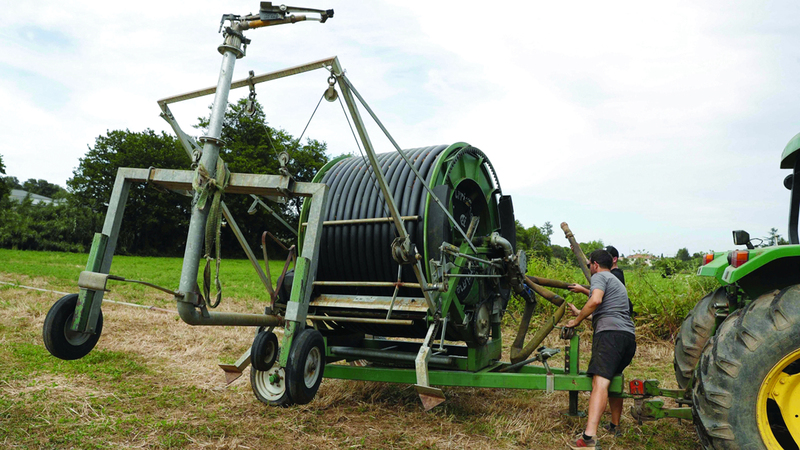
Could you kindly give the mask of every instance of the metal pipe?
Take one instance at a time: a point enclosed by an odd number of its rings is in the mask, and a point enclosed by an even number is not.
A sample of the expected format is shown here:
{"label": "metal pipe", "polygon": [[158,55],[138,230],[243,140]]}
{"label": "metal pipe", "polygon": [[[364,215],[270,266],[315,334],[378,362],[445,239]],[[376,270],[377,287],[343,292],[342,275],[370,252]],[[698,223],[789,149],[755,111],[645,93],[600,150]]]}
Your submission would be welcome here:
{"label": "metal pipe", "polygon": [[[351,91],[358,99],[401,156],[424,188],[439,207],[448,218],[453,226],[458,230],[461,235],[476,254],[477,250],[459,224],[452,216],[448,210],[437,196],[433,192],[424,179],[417,170],[382,123],[366,102],[361,96],[341,70],[335,75],[345,82],[340,84],[343,91]],[[400,237],[406,236],[401,233]]]}
{"label": "metal pipe", "polygon": [[312,284],[315,286],[328,286],[351,287],[394,287],[398,286],[403,287],[416,288],[418,289],[422,287],[419,283],[403,282],[383,282],[361,281],[316,281]]}
{"label": "metal pipe", "polygon": [[359,323],[374,324],[397,325],[404,325],[409,326],[414,324],[414,320],[396,319],[388,319],[366,318],[352,317],[330,316],[307,315],[307,319],[313,321],[331,321],[340,322]]}
{"label": "metal pipe", "polygon": [[[342,68],[339,63],[338,58],[334,58],[332,69],[336,77],[345,81],[344,83],[339,83],[344,99],[368,157],[379,186],[384,196],[385,203],[393,220],[399,238],[405,241],[409,240],[409,235],[405,227],[394,198],[386,182],[385,177],[378,161],[373,147],[356,104],[353,98],[353,94],[359,95],[354,89],[351,91],[352,86],[345,76]],[[415,276],[422,287],[422,293],[431,314],[435,311],[434,304],[429,292],[425,290],[426,280],[418,260],[416,264],[412,266]],[[416,170],[401,151],[401,155],[407,161],[412,170]],[[442,209],[449,215],[447,208]],[[369,110],[363,99],[362,103]],[[472,243],[467,241],[473,248]],[[375,118],[374,113],[370,114]],[[423,180],[423,185],[427,188]]]}
{"label": "metal pipe", "polygon": [[491,261],[479,258],[472,255],[465,254],[460,252],[454,245],[448,244],[441,247],[442,251],[446,252],[455,257],[461,257],[481,264],[485,264],[497,267],[502,267],[502,264],[495,261]]}
{"label": "metal pipe", "polygon": [[272,287],[270,279],[261,268],[260,264],[242,233],[225,202],[221,202],[222,211],[230,226],[233,232],[260,279],[269,293],[272,294]]}
{"label": "metal pipe", "polygon": [[[203,152],[200,162],[207,170],[210,177],[214,177],[216,172],[216,165],[219,153],[219,141],[229,93],[236,58],[236,54],[231,50],[226,50],[223,57],[215,97],[209,122],[209,127],[204,144]],[[197,278],[199,264],[203,248],[206,220],[209,214],[210,206],[201,210],[195,207],[199,194],[195,191],[192,206],[192,210],[182,268],[179,292],[186,294],[193,293],[197,290]],[[198,312],[195,305],[190,302],[178,300],[177,307],[180,317],[189,324],[210,324],[215,321],[210,317],[205,318]],[[216,313],[217,319],[221,319],[221,315],[230,313]],[[226,45],[231,39],[230,35],[226,40]],[[232,42],[238,44],[238,38]]]}
{"label": "metal pipe", "polygon": [[[272,300],[271,303],[275,303],[276,295],[275,291],[272,286],[272,280],[270,271],[269,266],[269,260],[267,252],[266,244],[265,240],[268,233],[267,231],[262,233],[262,238],[261,242],[262,252],[265,266],[265,276],[267,281],[266,286]],[[260,263],[259,265],[259,271],[260,269]]]}
{"label": "metal pipe", "polygon": [[[408,362],[414,362],[417,355],[412,353],[397,351],[385,351],[377,349],[358,348],[337,346],[332,346],[328,348],[333,355],[347,357],[352,357],[366,359],[375,359],[392,360]],[[442,366],[454,366],[456,361],[455,358],[447,356],[430,356],[428,363],[433,365]]]}
{"label": "metal pipe", "polygon": [[[236,89],[264,82],[319,69],[327,69],[331,67],[336,57],[331,57],[289,68],[235,81],[229,84],[230,89]],[[215,86],[197,90],[182,94],[158,100],[158,103],[162,110],[166,112],[166,105],[207,95],[214,94],[220,86]]]}
{"label": "metal pipe", "polygon": [[506,239],[502,237],[499,233],[495,232],[489,236],[489,243],[495,246],[502,248],[504,252],[506,257],[513,256],[514,249],[510,242]]}
{"label": "metal pipe", "polygon": [[178,302],[178,312],[182,320],[189,325],[208,326],[220,325],[231,326],[283,326],[285,322],[284,318],[275,315],[238,313],[216,312],[210,313],[208,317],[204,317],[201,312],[189,304],[182,302]]}
{"label": "metal pipe", "polygon": [[280,222],[291,232],[296,236],[298,235],[297,230],[288,223],[279,215],[271,208],[265,203],[257,196],[253,194],[250,195],[254,200],[268,211],[274,218]]}
{"label": "metal pipe", "polygon": [[408,233],[403,224],[396,202],[392,193],[389,189],[383,171],[378,163],[375,151],[353,97],[353,91],[352,86],[344,75],[342,70],[338,65],[338,61],[334,61],[334,70],[337,76],[345,80],[345,83],[339,83],[344,99],[357,130],[374,173],[378,184],[383,194],[385,202],[393,221],[399,237],[406,240]]}
{"label": "metal pipe", "polygon": [[[383,217],[381,218],[350,219],[344,220],[331,220],[323,222],[323,226],[340,225],[358,224],[381,223],[386,223],[394,221],[391,217]],[[420,221],[420,216],[401,216],[402,221]],[[304,222],[300,225],[303,227],[307,226],[307,222]]]}
{"label": "metal pipe", "polygon": [[310,20],[314,20],[319,21],[319,19],[310,19],[303,15],[291,15],[283,19],[266,21],[256,20],[242,23],[242,30],[259,28],[269,26],[284,24],[295,23],[301,21]]}
{"label": "metal pipe", "polygon": [[456,278],[501,278],[505,275],[496,274],[498,275],[476,274],[446,274],[448,273],[442,275],[445,278],[455,277]]}

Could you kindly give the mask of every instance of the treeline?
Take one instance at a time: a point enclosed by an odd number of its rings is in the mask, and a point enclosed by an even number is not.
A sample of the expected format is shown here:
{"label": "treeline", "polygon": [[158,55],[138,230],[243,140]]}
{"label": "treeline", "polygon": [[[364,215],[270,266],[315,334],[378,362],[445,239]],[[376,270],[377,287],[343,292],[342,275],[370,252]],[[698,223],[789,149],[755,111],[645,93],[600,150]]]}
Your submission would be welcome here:
{"label": "treeline", "polygon": [[[553,226],[549,221],[544,223],[540,228],[535,225],[526,228],[518,221],[516,221],[516,229],[517,235],[516,239],[518,248],[525,250],[529,257],[535,257],[542,258],[548,262],[554,258],[566,262],[577,264],[577,260],[569,246],[562,246],[551,243],[551,237],[553,233]],[[603,248],[604,244],[602,240],[581,242],[579,244],[583,252],[587,255],[596,249]]]}
{"label": "treeline", "polygon": [[[67,182],[67,190],[43,180],[31,179],[21,184],[16,177],[4,177],[0,187],[0,247],[24,250],[88,251],[94,234],[101,230],[118,168],[125,167],[178,169],[191,170],[191,159],[175,137],[147,129],[141,132],[115,130],[97,138]],[[325,143],[309,139],[303,144],[283,130],[267,126],[262,108],[258,104],[253,115],[246,114],[243,100],[227,108],[221,138],[227,143],[219,153],[231,172],[275,174],[279,172],[278,154],[285,151],[291,157],[287,168],[297,181],[309,181],[328,160]],[[183,254],[190,215],[191,196],[135,182],[131,187],[116,250],[118,254],[176,256]],[[260,207],[248,213],[253,202],[250,196],[230,195],[225,197],[225,202],[253,249],[260,249],[260,236],[266,229],[284,242],[294,241],[294,236],[284,225]],[[300,205],[296,200],[283,204],[271,204],[272,209],[296,229]],[[51,204],[35,203],[29,198],[21,203],[12,201],[8,195],[11,189],[21,189],[58,200]],[[242,255],[238,243],[227,226],[223,231],[223,255]],[[282,254],[283,250],[270,240],[267,247],[272,255]],[[201,118],[195,128],[208,127],[208,118]],[[5,174],[5,166],[0,158],[0,173]]]}
{"label": "treeline", "polygon": [[[540,226],[533,225],[527,228],[517,220],[516,225],[518,248],[525,250],[529,258],[538,258],[550,263],[555,260],[575,266],[578,262],[570,246],[562,246],[552,243],[553,226],[549,221]],[[680,248],[674,256],[661,255],[657,257],[653,257],[649,264],[643,259],[632,260],[623,256],[618,263],[623,270],[640,268],[658,271],[664,278],[679,273],[693,272],[701,263],[704,253],[698,252],[692,254],[685,248]],[[603,240],[594,240],[586,242],[579,242],[581,249],[587,256],[593,251],[605,247]],[[777,233],[776,228],[770,232],[774,242],[785,242]],[[634,252],[640,254],[647,254],[645,250]]]}

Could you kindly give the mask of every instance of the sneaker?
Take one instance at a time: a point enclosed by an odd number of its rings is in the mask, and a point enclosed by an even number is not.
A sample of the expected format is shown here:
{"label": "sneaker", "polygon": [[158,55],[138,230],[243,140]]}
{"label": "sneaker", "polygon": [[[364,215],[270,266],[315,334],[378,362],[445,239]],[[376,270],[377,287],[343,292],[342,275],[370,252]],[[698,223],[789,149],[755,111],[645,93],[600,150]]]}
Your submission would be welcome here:
{"label": "sneaker", "polygon": [[610,422],[608,423],[602,427],[608,434],[614,436],[614,437],[618,437],[622,435],[622,431],[619,425],[612,428],[612,424]]}
{"label": "sneaker", "polygon": [[574,444],[567,443],[571,449],[576,450],[584,449],[595,450],[597,445],[597,441],[596,438],[591,438],[593,439],[586,440],[582,437],[578,437]]}

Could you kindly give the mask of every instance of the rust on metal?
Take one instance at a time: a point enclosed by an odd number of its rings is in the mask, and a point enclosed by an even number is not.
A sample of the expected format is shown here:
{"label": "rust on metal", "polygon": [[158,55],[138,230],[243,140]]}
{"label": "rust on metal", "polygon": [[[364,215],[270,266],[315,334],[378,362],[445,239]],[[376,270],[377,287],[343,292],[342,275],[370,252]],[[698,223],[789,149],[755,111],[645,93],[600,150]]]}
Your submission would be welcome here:
{"label": "rust on metal", "polygon": [[435,388],[429,386],[415,385],[414,387],[418,394],[426,412],[444,402],[446,399],[441,389]]}

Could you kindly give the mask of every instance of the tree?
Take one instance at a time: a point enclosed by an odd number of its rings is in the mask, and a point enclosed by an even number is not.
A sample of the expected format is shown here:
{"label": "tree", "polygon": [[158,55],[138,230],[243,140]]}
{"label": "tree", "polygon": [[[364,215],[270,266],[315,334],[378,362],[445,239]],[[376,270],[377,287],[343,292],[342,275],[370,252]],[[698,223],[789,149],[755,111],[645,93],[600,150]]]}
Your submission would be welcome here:
{"label": "tree", "polygon": [[[563,247],[555,245],[551,247],[553,248],[554,256],[555,256],[574,265],[578,265],[578,262],[572,249],[569,246]],[[595,250],[603,248],[605,246],[602,240],[593,240],[593,241],[578,243],[585,256],[588,258],[591,253]]]}
{"label": "tree", "polygon": [[[3,182],[4,183],[0,183],[0,202],[8,195],[11,189],[12,188],[7,185],[7,183]],[[5,174],[5,167],[2,160],[2,155],[0,155],[0,174]]]}
{"label": "tree", "polygon": [[[177,139],[162,132],[158,134],[149,129],[139,133],[119,130],[107,132],[107,136],[99,136],[80,163],[68,185],[78,200],[98,213],[105,213],[118,167],[153,167],[190,170],[191,162]],[[226,109],[221,138],[227,143],[220,151],[220,156],[227,164],[231,172],[250,173],[278,173],[280,166],[276,155],[285,150],[291,157],[287,168],[297,181],[310,181],[319,169],[326,163],[325,144],[309,139],[304,146],[284,131],[266,127],[263,111],[259,104],[253,117],[244,112],[244,100]],[[191,198],[172,192],[166,192],[144,184],[134,183],[131,187],[117,247],[121,253],[137,254],[182,255],[190,216]],[[246,214],[253,199],[243,195],[226,195],[224,200],[252,248],[259,249],[261,232],[267,230],[287,241],[295,236],[262,209],[258,209],[255,215]],[[291,198],[287,204],[273,207],[288,221],[296,227],[299,214],[299,201]],[[222,247],[226,255],[242,255],[229,231],[223,231],[223,241],[231,244]],[[208,126],[208,118],[200,118],[198,128]]]}
{"label": "tree", "polygon": [[17,177],[10,176],[6,176],[4,177],[0,177],[5,185],[10,189],[22,189],[22,186],[17,178]]}
{"label": "tree", "polygon": [[[306,138],[306,143],[302,144],[284,130],[268,126],[261,104],[256,103],[255,112],[251,115],[246,112],[244,98],[237,103],[229,105],[224,118],[221,137],[227,144],[220,152],[220,156],[225,161],[232,172],[268,174],[279,174],[280,164],[277,156],[282,152],[288,153],[290,158],[287,168],[296,181],[310,181],[328,160],[325,143]],[[225,196],[225,201],[243,233],[250,241],[251,247],[258,248],[262,232],[268,230],[285,242],[294,240],[295,236],[281,223],[260,207],[255,215],[246,214],[253,200],[250,196]],[[302,199],[295,198],[282,205],[276,204],[271,205],[296,231]],[[209,118],[200,118],[197,128],[207,128]],[[273,247],[273,252],[280,250]]]}
{"label": "tree", "polygon": [[682,248],[677,251],[675,258],[681,261],[688,261],[692,258],[691,257],[687,248]]}
{"label": "tree", "polygon": [[552,225],[546,221],[542,227],[538,227],[534,225],[527,229],[518,221],[516,221],[517,239],[517,247],[524,250],[531,255],[542,257],[548,260],[553,256],[553,251],[551,247],[550,238],[552,234]]}
{"label": "tree", "polygon": [[53,184],[43,179],[33,179],[31,178],[23,183],[22,189],[30,193],[36,194],[51,198],[62,198],[66,195],[67,191],[59,185]]}
{"label": "tree", "polygon": [[[101,216],[106,212],[117,171],[121,167],[155,167],[171,169],[190,169],[190,160],[176,139],[164,133],[158,134],[148,129],[139,133],[126,130],[109,131],[105,136],[97,137],[94,145],[81,160],[71,179],[67,183],[77,201]],[[145,184],[132,183],[117,246],[119,254],[156,254],[176,256],[182,253],[188,223],[190,198],[175,193],[163,192]]]}
{"label": "tree", "polygon": [[767,237],[763,238],[763,242],[760,247],[772,246],[779,245],[781,241],[786,242],[782,238],[780,234],[778,233],[778,229],[773,227],[770,231]]}
{"label": "tree", "polygon": [[86,207],[70,200],[60,204],[33,204],[32,199],[28,198],[19,203],[15,202],[8,202],[5,208],[0,208],[3,218],[0,222],[0,247],[24,250],[40,250],[81,252],[88,250],[94,231],[99,220],[99,216]]}

